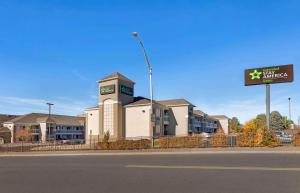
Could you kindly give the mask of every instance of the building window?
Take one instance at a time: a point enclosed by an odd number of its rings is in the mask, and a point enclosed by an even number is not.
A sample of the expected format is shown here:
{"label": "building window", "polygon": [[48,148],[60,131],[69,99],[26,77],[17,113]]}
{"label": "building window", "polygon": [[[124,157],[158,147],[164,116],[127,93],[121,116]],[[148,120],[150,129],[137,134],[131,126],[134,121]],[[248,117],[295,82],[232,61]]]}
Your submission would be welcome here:
{"label": "building window", "polygon": [[107,131],[111,134],[109,135],[113,135],[113,130],[114,124],[113,126],[114,118],[114,113],[113,104],[113,100],[109,99],[107,100],[105,100],[104,103],[104,132],[108,132]]}

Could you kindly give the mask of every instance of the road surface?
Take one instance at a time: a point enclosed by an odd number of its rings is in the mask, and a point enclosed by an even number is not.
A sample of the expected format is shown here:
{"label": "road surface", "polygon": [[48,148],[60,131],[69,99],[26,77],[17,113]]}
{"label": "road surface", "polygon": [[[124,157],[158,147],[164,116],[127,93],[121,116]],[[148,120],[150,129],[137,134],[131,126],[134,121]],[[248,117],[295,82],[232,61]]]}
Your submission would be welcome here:
{"label": "road surface", "polygon": [[265,193],[269,192],[276,193],[295,193],[300,192],[300,154],[201,154],[197,155],[134,155],[100,156],[96,155],[36,157],[0,157],[0,192],[7,193]]}

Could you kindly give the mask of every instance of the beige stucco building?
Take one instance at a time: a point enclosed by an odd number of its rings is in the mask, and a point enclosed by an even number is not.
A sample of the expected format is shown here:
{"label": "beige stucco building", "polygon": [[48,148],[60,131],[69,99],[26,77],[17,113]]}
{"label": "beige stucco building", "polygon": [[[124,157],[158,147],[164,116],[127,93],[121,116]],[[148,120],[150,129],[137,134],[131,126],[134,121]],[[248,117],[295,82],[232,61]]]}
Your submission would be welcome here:
{"label": "beige stucco building", "polygon": [[134,97],[134,82],[123,75],[119,73],[114,73],[98,81],[99,95],[98,106],[86,109],[86,142],[96,139],[103,139],[104,133],[109,132],[110,136],[110,139],[114,140],[126,138],[152,137],[155,136],[170,135],[183,136],[195,133],[195,123],[194,119],[195,115],[194,110],[194,105],[184,99],[160,100],[153,101],[152,117],[151,114],[151,104],[149,99],[142,97]]}
{"label": "beige stucco building", "polygon": [[11,132],[11,136],[10,143],[21,141],[25,139],[20,139],[21,137],[17,134],[25,130],[29,131],[30,138],[26,141],[35,142],[43,142],[52,141],[56,140],[57,142],[62,141],[60,142],[66,141],[64,142],[70,141],[78,143],[84,143],[85,139],[85,117],[74,116],[58,115],[52,114],[50,117],[49,114],[37,113],[29,113],[31,114],[26,114],[7,121],[3,123],[3,127],[7,128]]}

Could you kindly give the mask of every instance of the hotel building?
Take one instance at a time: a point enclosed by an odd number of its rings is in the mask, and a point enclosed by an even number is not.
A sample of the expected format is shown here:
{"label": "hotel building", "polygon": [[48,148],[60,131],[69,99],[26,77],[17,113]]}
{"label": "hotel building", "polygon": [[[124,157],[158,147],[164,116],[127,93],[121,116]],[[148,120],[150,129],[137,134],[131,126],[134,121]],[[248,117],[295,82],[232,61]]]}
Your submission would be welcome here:
{"label": "hotel building", "polygon": [[118,72],[105,77],[98,82],[99,94],[98,106],[86,109],[86,142],[96,139],[102,139],[105,133],[109,131],[110,139],[115,140],[127,138],[148,137],[168,135],[184,136],[195,133],[200,133],[205,131],[210,132],[215,132],[221,125],[217,119],[210,117],[205,114],[203,116],[194,111],[194,105],[185,99],[159,100],[153,101],[153,114],[151,117],[151,104],[149,99],[142,97],[134,97],[134,82]]}

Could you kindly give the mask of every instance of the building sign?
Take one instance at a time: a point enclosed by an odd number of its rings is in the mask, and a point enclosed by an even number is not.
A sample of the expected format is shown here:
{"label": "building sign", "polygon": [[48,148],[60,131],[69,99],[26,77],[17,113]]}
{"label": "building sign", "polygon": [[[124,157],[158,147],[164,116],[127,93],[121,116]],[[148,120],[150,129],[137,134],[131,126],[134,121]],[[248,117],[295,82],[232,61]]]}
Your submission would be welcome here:
{"label": "building sign", "polygon": [[245,70],[245,85],[247,86],[254,85],[267,84],[282,83],[289,82],[293,82],[294,77],[293,70],[293,66],[294,65],[290,64],[288,65],[276,66],[259,68],[249,69]]}
{"label": "building sign", "polygon": [[133,96],[134,95],[133,90],[133,88],[125,86],[126,85],[120,85],[120,92],[123,94],[130,95],[128,96]]}
{"label": "building sign", "polygon": [[115,93],[115,85],[106,85],[108,86],[104,86],[100,87],[100,94],[103,95],[111,94]]}

